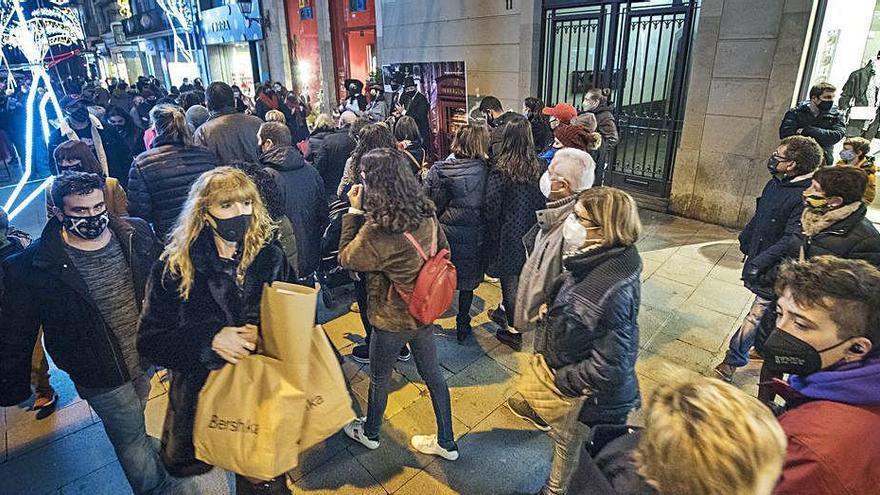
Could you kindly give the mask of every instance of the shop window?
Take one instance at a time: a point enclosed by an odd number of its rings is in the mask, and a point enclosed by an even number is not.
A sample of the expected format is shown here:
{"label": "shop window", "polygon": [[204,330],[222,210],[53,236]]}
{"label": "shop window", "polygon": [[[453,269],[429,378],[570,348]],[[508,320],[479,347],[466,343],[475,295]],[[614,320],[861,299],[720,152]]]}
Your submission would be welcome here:
{"label": "shop window", "polygon": [[349,8],[350,12],[354,13],[359,12],[366,12],[368,9],[367,0],[349,0]]}

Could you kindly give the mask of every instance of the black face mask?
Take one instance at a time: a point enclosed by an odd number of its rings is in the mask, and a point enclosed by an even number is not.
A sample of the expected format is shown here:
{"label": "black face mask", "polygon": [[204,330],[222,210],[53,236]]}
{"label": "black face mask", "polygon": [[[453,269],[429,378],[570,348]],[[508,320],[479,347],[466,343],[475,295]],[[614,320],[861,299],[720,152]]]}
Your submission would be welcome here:
{"label": "black face mask", "polygon": [[495,119],[492,113],[490,112],[486,112],[485,114],[486,122],[490,127],[494,127],[495,125]]}
{"label": "black face mask", "polygon": [[771,156],[768,160],[767,163],[767,167],[769,171],[772,175],[776,175],[778,173],[777,168],[779,162],[775,157]]}
{"label": "black face mask", "polygon": [[80,123],[90,123],[89,112],[85,107],[81,107],[69,113],[69,118],[74,121]]}
{"label": "black face mask", "polygon": [[820,101],[820,103],[816,105],[818,109],[823,112],[827,112],[831,110],[833,105],[833,101]]}
{"label": "black face mask", "polygon": [[818,351],[806,342],[786,332],[777,329],[772,332],[765,342],[764,347],[765,363],[769,368],[782,373],[787,373],[801,376],[805,376],[821,370],[822,366],[821,353],[834,349],[846,343],[848,339]]}
{"label": "black face mask", "polygon": [[109,223],[108,213],[106,211],[97,215],[84,217],[69,216],[65,215],[62,221],[64,228],[70,233],[86,240],[93,240],[99,237],[106,229]]}
{"label": "black face mask", "polygon": [[217,227],[212,227],[215,233],[228,242],[235,242],[239,244],[243,242],[251,222],[252,215],[243,215],[245,214],[225,219],[220,219],[213,215],[211,215]]}

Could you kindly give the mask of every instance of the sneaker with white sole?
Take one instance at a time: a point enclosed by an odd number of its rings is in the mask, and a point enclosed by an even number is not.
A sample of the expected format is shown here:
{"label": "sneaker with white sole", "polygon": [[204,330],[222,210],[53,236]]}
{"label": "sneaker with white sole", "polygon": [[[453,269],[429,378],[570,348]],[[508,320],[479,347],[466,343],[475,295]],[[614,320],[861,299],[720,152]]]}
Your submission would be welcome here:
{"label": "sneaker with white sole", "polygon": [[459,452],[457,449],[453,450],[449,450],[442,447],[438,444],[436,435],[416,435],[411,438],[411,444],[414,449],[424,454],[438,456],[450,461],[456,461],[459,457]]}
{"label": "sneaker with white sole", "polygon": [[374,450],[378,448],[380,444],[379,440],[372,440],[367,437],[364,431],[366,417],[356,418],[356,419],[345,425],[343,429],[347,436],[353,440],[358,442],[370,450]]}

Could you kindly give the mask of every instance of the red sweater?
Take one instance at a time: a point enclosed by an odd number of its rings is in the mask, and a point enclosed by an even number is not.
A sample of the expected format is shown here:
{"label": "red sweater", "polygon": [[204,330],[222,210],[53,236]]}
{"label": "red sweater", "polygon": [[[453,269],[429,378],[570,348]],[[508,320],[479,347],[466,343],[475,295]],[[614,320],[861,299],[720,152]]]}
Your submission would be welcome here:
{"label": "red sweater", "polygon": [[837,402],[820,400],[808,402],[780,416],[780,422],[788,438],[788,447],[781,480],[774,491],[774,495],[875,495],[880,493],[880,406],[855,406]]}

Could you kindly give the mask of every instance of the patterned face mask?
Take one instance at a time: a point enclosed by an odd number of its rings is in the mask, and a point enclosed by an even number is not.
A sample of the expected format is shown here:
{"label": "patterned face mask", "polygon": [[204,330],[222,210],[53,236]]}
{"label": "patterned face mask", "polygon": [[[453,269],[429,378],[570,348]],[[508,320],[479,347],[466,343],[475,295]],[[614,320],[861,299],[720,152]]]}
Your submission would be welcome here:
{"label": "patterned face mask", "polygon": [[65,216],[62,222],[65,229],[72,234],[87,240],[93,240],[99,237],[106,229],[109,223],[108,213],[106,211],[96,215],[85,217]]}

